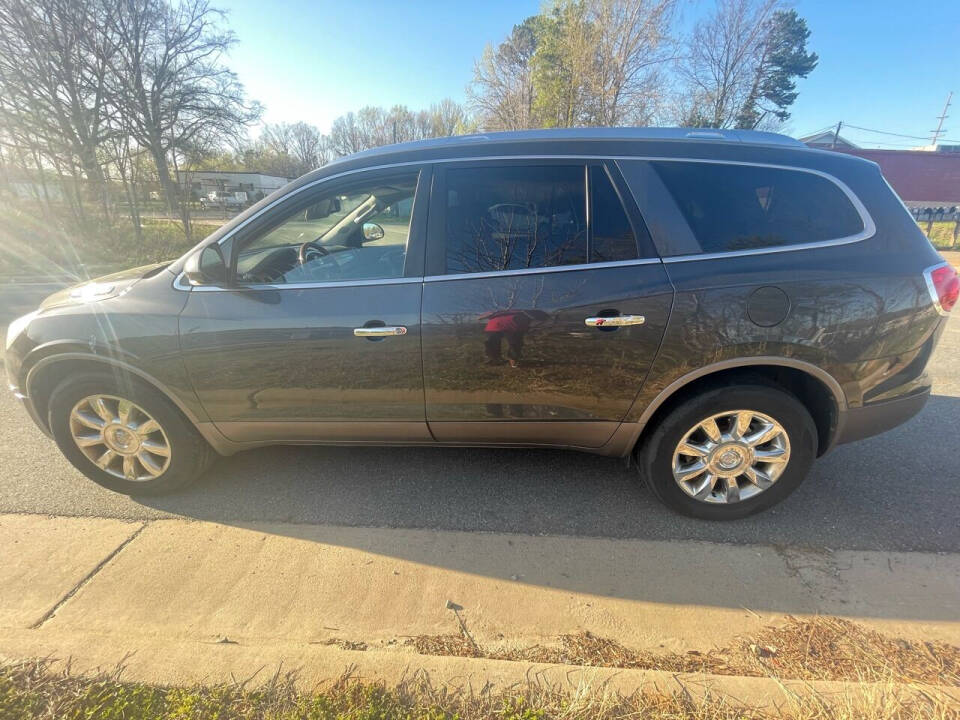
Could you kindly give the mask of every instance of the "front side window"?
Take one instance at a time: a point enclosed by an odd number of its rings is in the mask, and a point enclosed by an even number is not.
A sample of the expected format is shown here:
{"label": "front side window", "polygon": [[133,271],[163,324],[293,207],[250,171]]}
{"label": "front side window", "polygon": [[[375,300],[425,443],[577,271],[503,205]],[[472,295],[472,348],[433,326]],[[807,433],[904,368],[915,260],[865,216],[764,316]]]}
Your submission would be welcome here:
{"label": "front side window", "polygon": [[414,172],[342,185],[310,197],[306,206],[300,203],[277,221],[242,244],[237,259],[237,281],[242,284],[283,284],[395,278],[403,276],[411,215],[418,174]]}
{"label": "front side window", "polygon": [[586,262],[587,250],[586,219],[586,195],[584,166],[515,166],[451,169],[446,174],[446,205],[445,209],[446,267],[448,273],[477,273],[552,267]]}
{"label": "front side window", "polygon": [[712,253],[778,247],[840,239],[855,235],[864,229],[863,220],[845,193],[830,179],[811,173],[787,169],[735,164],[684,162],[652,162],[653,166],[687,221],[703,253]]}

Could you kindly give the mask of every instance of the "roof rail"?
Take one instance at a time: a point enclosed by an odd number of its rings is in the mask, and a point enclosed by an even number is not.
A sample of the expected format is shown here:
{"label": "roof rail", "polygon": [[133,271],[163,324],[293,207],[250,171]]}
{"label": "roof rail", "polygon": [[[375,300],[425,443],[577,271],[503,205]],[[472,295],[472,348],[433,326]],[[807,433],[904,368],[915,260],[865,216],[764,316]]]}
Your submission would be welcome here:
{"label": "roof rail", "polygon": [[541,129],[484,133],[434,138],[376,147],[340,158],[334,162],[342,160],[382,155],[411,150],[461,146],[486,143],[504,143],[540,141],[605,140],[717,142],[787,146],[801,148],[808,147],[800,141],[782,134],[749,130],[704,128],[659,127],[623,127],[601,128],[580,128]]}

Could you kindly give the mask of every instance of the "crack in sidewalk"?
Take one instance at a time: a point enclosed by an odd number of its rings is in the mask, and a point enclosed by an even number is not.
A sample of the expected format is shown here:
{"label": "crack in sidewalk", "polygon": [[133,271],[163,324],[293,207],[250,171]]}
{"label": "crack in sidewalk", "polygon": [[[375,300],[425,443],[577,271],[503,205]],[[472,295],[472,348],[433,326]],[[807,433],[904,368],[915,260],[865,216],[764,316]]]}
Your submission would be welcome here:
{"label": "crack in sidewalk", "polygon": [[124,540],[78,582],[50,609],[28,628],[37,630],[54,617],[57,611],[65,604],[83,587],[88,583],[114,558],[126,547],[137,538],[151,522],[147,521],[142,523],[131,535]]}

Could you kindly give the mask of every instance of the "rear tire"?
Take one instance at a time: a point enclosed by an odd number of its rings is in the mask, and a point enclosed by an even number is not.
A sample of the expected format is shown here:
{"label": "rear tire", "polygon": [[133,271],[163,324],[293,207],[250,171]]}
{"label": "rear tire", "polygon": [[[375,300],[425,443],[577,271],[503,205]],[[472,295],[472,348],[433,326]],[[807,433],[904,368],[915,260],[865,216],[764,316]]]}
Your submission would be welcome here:
{"label": "rear tire", "polygon": [[797,488],[805,478],[817,453],[817,430],[810,413],[793,395],[779,388],[761,385],[741,385],[715,389],[693,397],[674,407],[637,449],[637,464],[641,477],[657,498],[673,510],[690,517],[713,520],[731,520],[745,517],[775,505]]}
{"label": "rear tire", "polygon": [[209,445],[165,396],[144,382],[125,376],[121,378],[109,373],[90,373],[73,377],[59,384],[50,395],[48,422],[58,447],[71,464],[93,481],[113,491],[130,495],[161,495],[185,486],[196,479],[216,457]]}

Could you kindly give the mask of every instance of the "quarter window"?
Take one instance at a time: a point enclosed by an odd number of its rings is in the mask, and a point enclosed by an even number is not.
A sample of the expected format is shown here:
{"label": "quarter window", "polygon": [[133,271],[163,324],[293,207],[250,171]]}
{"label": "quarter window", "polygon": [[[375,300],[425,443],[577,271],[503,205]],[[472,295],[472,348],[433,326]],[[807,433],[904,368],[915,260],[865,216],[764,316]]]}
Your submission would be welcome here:
{"label": "quarter window", "polygon": [[585,263],[587,253],[585,171],[581,166],[515,166],[453,169],[446,172],[446,206],[445,210],[446,262],[448,273],[474,273],[551,267]]}
{"label": "quarter window", "polygon": [[845,238],[855,235],[864,229],[862,218],[845,193],[833,181],[812,173],[776,168],[716,163],[678,162],[652,162],[653,166],[675,201],[695,236],[703,253],[712,253],[778,247]]}

